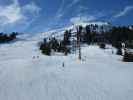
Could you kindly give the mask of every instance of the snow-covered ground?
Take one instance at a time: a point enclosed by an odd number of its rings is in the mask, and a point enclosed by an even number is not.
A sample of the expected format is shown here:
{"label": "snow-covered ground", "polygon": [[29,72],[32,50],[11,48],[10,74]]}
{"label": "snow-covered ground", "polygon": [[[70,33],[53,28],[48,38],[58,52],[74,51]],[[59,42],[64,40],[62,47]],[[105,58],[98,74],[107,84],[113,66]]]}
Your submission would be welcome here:
{"label": "snow-covered ground", "polygon": [[[37,40],[40,38],[33,38],[29,39],[24,39],[10,44],[6,44],[0,45],[0,100],[133,100],[133,63],[126,63],[121,61],[122,57],[110,53],[113,52],[109,49],[105,50],[100,49],[96,46],[86,46],[82,47],[82,61],[77,61],[77,55],[74,54],[66,56],[52,56],[50,57],[42,55],[38,49],[37,44],[40,40]],[[64,67],[62,67],[63,61],[64,63]],[[35,59],[32,57],[35,56]],[[39,56],[39,58],[36,57]]]}

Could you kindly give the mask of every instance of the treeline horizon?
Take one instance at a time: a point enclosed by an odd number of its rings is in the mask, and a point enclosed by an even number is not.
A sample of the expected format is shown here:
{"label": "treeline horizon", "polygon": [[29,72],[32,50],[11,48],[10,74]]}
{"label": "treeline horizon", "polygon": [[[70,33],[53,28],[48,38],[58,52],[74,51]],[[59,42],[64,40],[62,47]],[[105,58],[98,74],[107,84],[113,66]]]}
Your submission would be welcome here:
{"label": "treeline horizon", "polygon": [[[80,43],[81,44],[85,43],[89,45],[92,44],[102,44],[100,43],[110,44],[115,47],[119,49],[121,48],[121,43],[125,43],[126,45],[126,47],[133,48],[133,27],[130,28],[129,26],[114,26],[110,28],[111,29],[105,31],[104,27],[102,26],[100,26],[101,30],[100,32],[96,31],[97,30],[99,26],[95,24],[96,25],[87,25],[84,27],[81,25],[76,26],[76,31],[75,36],[77,39],[76,43]],[[59,40],[55,38],[57,37],[51,38],[49,38],[49,41],[45,41],[48,39],[44,39],[43,43],[41,44],[40,49],[42,52],[43,53],[47,55],[50,55],[51,50],[54,50],[56,52],[60,52],[61,47],[62,48],[61,52],[65,52],[63,53],[68,54],[71,50],[70,45],[73,45],[72,40],[69,39],[71,38],[73,33],[72,34],[72,29],[67,29],[69,30],[65,30],[63,40]],[[75,44],[78,45],[80,44]]]}
{"label": "treeline horizon", "polygon": [[6,33],[1,32],[0,35],[0,43],[5,43],[15,40],[17,35],[20,34],[18,32],[14,32],[6,34]]}

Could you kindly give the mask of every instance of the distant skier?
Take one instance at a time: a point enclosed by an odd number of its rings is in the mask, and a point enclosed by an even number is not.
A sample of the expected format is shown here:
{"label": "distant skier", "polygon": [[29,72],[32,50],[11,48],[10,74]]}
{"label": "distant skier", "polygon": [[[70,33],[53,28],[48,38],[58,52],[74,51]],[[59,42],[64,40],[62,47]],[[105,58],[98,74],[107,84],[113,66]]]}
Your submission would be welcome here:
{"label": "distant skier", "polygon": [[112,54],[114,54],[114,50],[112,48]]}
{"label": "distant skier", "polygon": [[39,59],[39,56],[34,56],[31,58],[35,59]]}
{"label": "distant skier", "polygon": [[34,59],[35,59],[35,56],[31,57]]}
{"label": "distant skier", "polygon": [[37,56],[37,59],[39,59],[39,56]]}
{"label": "distant skier", "polygon": [[64,63],[63,61],[62,65],[63,69],[65,67]]}

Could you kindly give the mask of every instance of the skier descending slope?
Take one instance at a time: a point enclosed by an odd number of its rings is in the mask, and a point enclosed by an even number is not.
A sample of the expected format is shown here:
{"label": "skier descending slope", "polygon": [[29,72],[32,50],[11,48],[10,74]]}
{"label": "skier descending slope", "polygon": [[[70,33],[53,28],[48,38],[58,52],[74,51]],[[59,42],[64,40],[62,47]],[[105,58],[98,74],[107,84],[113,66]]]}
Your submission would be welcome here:
{"label": "skier descending slope", "polygon": [[64,62],[62,63],[62,67],[65,67]]}

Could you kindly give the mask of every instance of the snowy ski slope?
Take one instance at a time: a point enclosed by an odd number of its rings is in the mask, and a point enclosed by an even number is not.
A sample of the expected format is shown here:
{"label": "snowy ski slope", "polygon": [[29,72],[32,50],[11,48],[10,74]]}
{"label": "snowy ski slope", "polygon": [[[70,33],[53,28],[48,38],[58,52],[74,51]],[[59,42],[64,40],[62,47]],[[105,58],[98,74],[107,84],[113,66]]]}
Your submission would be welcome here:
{"label": "snowy ski slope", "polygon": [[[28,39],[25,36],[25,39],[10,44],[6,44],[0,45],[0,100],[133,100],[133,63],[126,63],[121,61],[122,57],[112,54],[110,49],[106,50],[102,50],[95,46],[86,46],[82,47],[82,57],[83,61],[77,61],[77,55],[74,54],[66,56],[55,56],[49,57],[41,54],[36,44],[40,41],[41,34],[40,37],[36,37]],[[63,61],[64,63],[64,67],[62,67]],[[35,56],[35,59],[32,58]],[[39,58],[36,57],[39,56]]]}

